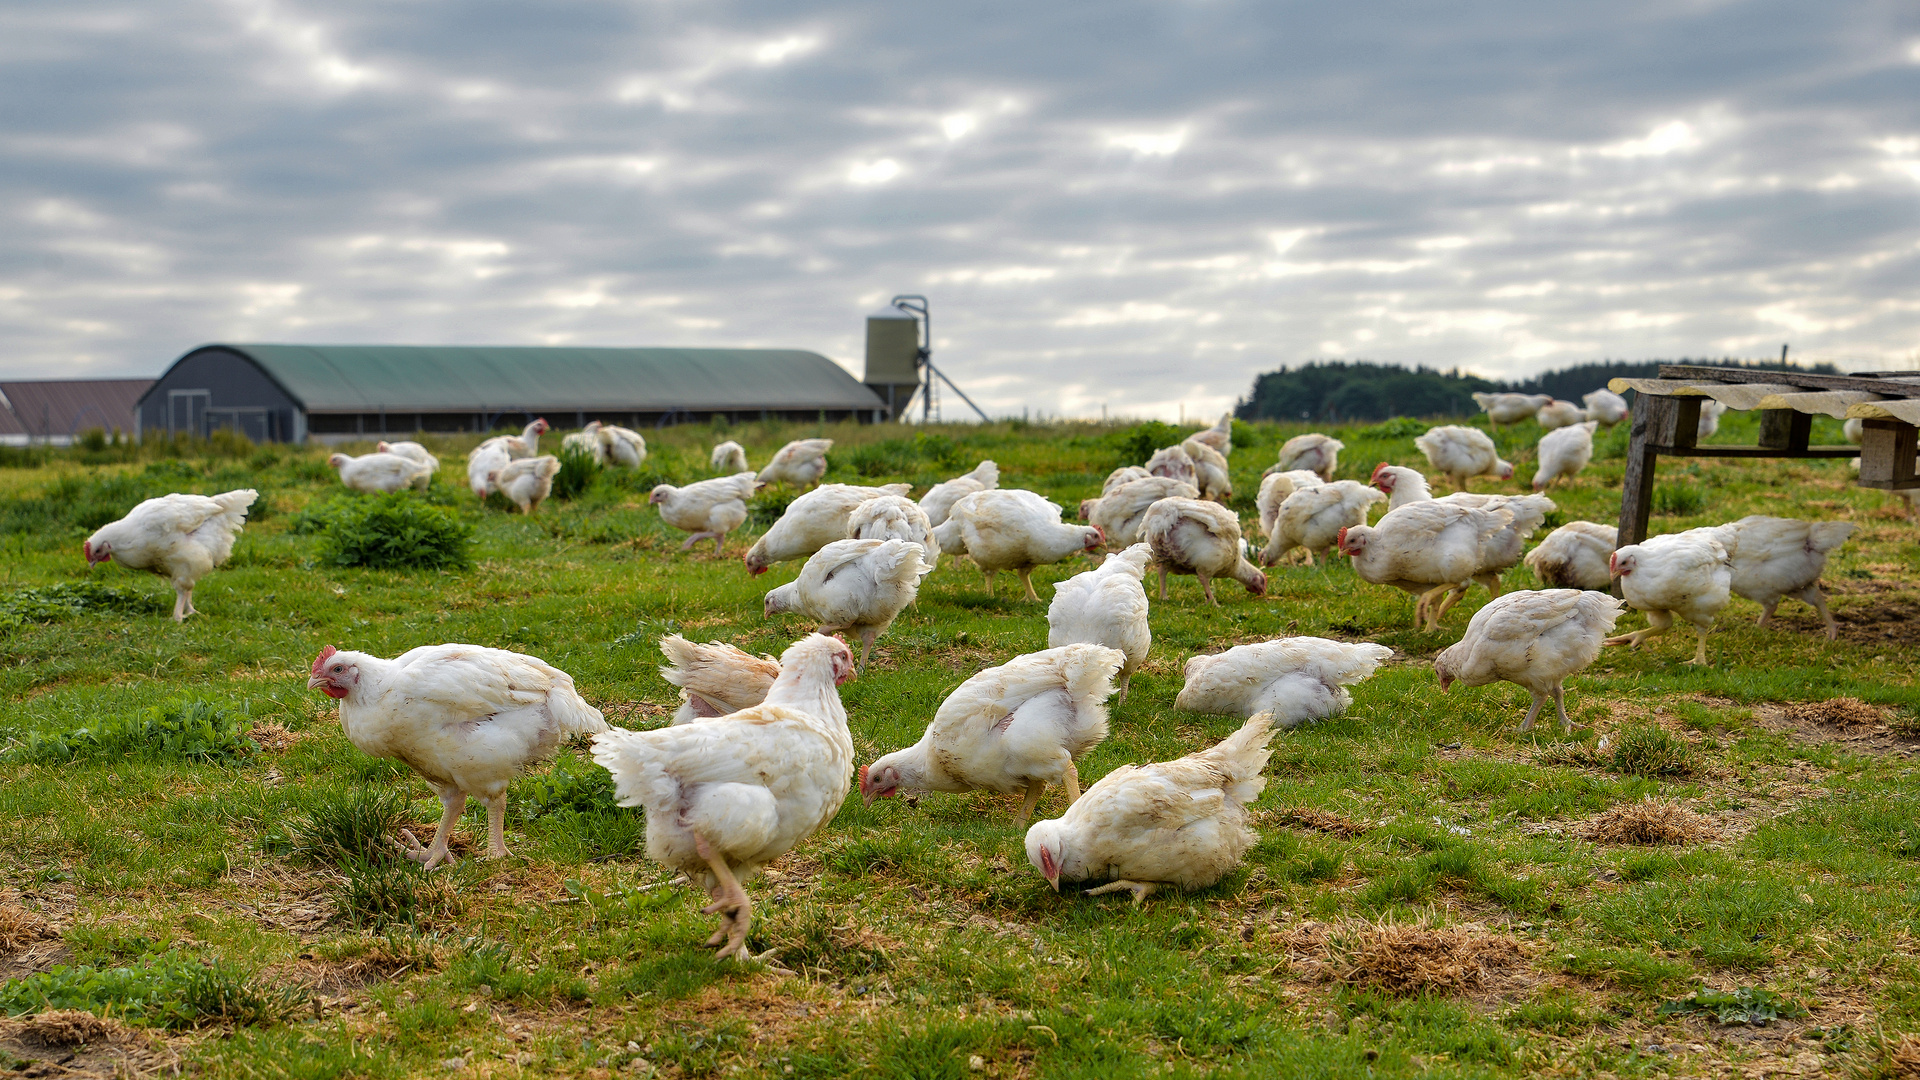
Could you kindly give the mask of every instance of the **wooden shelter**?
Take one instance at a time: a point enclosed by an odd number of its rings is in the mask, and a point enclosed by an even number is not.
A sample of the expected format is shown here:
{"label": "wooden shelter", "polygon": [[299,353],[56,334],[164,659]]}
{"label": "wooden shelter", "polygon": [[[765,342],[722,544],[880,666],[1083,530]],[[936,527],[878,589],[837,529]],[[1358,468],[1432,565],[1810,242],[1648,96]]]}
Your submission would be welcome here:
{"label": "wooden shelter", "polygon": [[[1638,395],[1632,416],[1631,439],[1618,524],[1620,547],[1646,539],[1658,456],[1750,458],[1861,458],[1859,486],[1886,490],[1920,488],[1915,468],[1920,439],[1920,372],[1859,373],[1845,376],[1661,364],[1658,379],[1615,378],[1608,385],[1617,394],[1632,388]],[[1734,410],[1761,410],[1762,420],[1758,446],[1701,446],[1697,439],[1700,408],[1708,398]],[[1859,446],[1810,446],[1809,439],[1814,415],[1863,420],[1863,443]]]}

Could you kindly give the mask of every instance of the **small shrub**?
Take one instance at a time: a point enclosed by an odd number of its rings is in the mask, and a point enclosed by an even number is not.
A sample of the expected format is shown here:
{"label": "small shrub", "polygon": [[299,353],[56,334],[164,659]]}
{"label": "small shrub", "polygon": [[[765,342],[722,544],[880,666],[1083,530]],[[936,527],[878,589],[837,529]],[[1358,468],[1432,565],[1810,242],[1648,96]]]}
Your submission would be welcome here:
{"label": "small shrub", "polygon": [[571,448],[563,450],[558,456],[560,467],[552,482],[551,494],[555,499],[570,500],[577,498],[587,490],[602,471],[602,466],[586,451]]}
{"label": "small shrub", "polygon": [[510,800],[523,820],[531,821],[568,812],[583,813],[616,810],[613,778],[607,770],[574,755],[568,754],[558,759],[547,774],[523,779],[514,785]]}
{"label": "small shrub", "polygon": [[429,504],[401,492],[337,498],[325,506],[310,509],[295,518],[293,531],[320,534],[322,560],[334,566],[362,566],[375,569],[464,569],[472,566],[473,529],[450,509]]}
{"label": "small shrub", "polygon": [[155,615],[170,611],[170,604],[156,595],[88,580],[74,582],[63,582],[17,592],[0,601],[0,630],[13,629],[29,623],[42,623],[92,612],[106,612],[137,615]]}
{"label": "small shrub", "polygon": [[268,987],[247,973],[223,961],[204,962],[173,952],[147,957],[132,966],[109,969],[61,966],[0,985],[0,1012],[15,1016],[65,1009],[108,1012],[126,1022],[177,1029],[217,1022],[266,1025],[284,1020],[307,1005],[308,993],[299,987]]}
{"label": "small shrub", "polygon": [[1116,466],[1144,465],[1157,450],[1182,443],[1187,434],[1184,430],[1158,421],[1149,421],[1109,435],[1109,442],[1117,452]]}
{"label": "small shrub", "polygon": [[1653,500],[1655,513],[1664,516],[1692,516],[1703,512],[1708,504],[1705,492],[1697,486],[1689,484],[1656,485]]}
{"label": "small shrub", "polygon": [[1651,724],[1638,724],[1626,728],[1620,732],[1611,750],[1610,765],[1613,770],[1622,774],[1655,778],[1685,776],[1693,771],[1692,753],[1686,743],[1664,729]]}
{"label": "small shrub", "polygon": [[1359,430],[1355,434],[1363,438],[1384,439],[1411,439],[1421,435],[1433,426],[1433,422],[1412,417],[1402,416]]}
{"label": "small shrub", "polygon": [[44,764],[129,757],[153,759],[176,758],[205,761],[236,759],[257,750],[257,746],[241,729],[242,717],[233,717],[210,703],[178,701],[64,733],[31,732],[0,759]]}
{"label": "small shrub", "polygon": [[306,807],[286,824],[283,848],[291,856],[310,863],[347,867],[393,861],[397,856],[395,836],[410,820],[405,796],[395,789],[358,787],[353,789],[323,791],[304,796]]}

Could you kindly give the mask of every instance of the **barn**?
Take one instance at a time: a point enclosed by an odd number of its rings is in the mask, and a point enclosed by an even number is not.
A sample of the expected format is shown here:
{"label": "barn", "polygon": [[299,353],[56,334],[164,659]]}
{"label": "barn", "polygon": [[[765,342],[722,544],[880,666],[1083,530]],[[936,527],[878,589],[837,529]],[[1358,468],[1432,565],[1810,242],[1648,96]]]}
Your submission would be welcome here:
{"label": "barn", "polygon": [[88,430],[97,429],[106,433],[135,431],[136,405],[153,384],[152,379],[83,379],[71,380],[0,381],[0,445],[25,445],[36,443],[67,446]]}
{"label": "barn", "polygon": [[138,401],[138,424],[142,435],[205,434],[231,429],[259,442],[337,441],[418,432],[479,432],[518,427],[538,416],[557,427],[579,427],[592,420],[639,428],[723,417],[733,420],[778,419],[876,422],[887,418],[887,405],[873,392],[825,355],[803,350],[743,349],[237,344],[208,344],[183,354]]}

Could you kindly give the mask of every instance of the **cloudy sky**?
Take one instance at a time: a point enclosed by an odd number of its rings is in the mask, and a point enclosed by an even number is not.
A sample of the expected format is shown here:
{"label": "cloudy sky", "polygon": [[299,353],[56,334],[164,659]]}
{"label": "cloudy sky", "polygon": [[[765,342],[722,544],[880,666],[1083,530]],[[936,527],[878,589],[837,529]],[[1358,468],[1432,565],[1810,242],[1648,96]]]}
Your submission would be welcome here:
{"label": "cloudy sky", "polygon": [[187,348],[209,341],[759,345],[818,349],[860,370],[864,314],[901,292],[932,298],[938,363],[990,410],[1165,415],[1212,412],[1246,392],[1256,372],[1324,356],[1436,365],[1503,377],[1600,357],[1794,354],[1854,368],[1920,368],[1920,7],[1911,3],[1702,0],[1353,4],[1217,0],[985,3],[496,2],[492,0],[9,0],[0,10],[0,372],[13,376],[154,374]]}

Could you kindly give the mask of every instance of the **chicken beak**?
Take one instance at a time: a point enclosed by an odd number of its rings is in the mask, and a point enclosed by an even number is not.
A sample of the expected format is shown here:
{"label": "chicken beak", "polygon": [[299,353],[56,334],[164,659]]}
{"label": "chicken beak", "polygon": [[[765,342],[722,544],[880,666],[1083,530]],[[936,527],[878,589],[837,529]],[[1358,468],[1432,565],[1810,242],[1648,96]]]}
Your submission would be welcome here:
{"label": "chicken beak", "polygon": [[310,689],[320,689],[330,686],[330,681],[324,676],[316,674],[310,677],[306,686]]}

